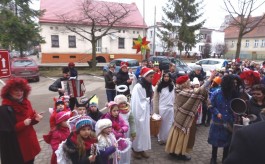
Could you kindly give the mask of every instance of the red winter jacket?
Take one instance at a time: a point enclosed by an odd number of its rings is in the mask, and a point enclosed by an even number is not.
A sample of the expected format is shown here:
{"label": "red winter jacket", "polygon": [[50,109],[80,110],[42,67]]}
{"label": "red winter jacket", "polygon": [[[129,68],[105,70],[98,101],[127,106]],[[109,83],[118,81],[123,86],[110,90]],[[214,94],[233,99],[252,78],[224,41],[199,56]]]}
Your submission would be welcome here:
{"label": "red winter jacket", "polygon": [[60,128],[53,131],[52,134],[50,144],[52,148],[53,152],[51,160],[51,164],[57,164],[57,160],[55,152],[58,148],[60,143],[63,141],[65,141],[70,134],[70,132],[68,128],[66,127],[60,127]]}
{"label": "red winter jacket", "polygon": [[[35,156],[41,151],[40,147],[35,130],[34,131],[33,125],[38,123],[39,122],[35,120],[35,111],[33,111],[30,101],[28,99],[24,99],[22,102],[18,102],[13,100],[7,99],[4,98],[2,101],[2,105],[7,105],[12,107],[14,111],[16,118],[16,125],[15,127],[18,140],[21,151],[24,161],[25,162],[27,162],[35,158]],[[27,126],[24,124],[24,120],[28,118],[32,118],[31,124]]]}
{"label": "red winter jacket", "polygon": [[157,72],[156,71],[153,77],[152,84],[154,86],[156,86],[157,82],[161,79],[162,73],[159,69]]}

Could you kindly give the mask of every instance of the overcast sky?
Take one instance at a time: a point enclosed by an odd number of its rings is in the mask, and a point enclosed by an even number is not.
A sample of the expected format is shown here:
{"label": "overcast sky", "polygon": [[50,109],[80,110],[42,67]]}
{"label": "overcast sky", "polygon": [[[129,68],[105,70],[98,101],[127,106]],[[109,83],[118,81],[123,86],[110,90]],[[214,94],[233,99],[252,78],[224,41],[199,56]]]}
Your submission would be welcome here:
{"label": "overcast sky", "polygon": [[[204,27],[212,28],[215,29],[219,29],[220,26],[224,20],[225,15],[227,15],[227,13],[224,9],[224,5],[223,0],[204,0],[203,4],[204,8],[202,12],[204,13],[202,19],[206,19],[206,24],[205,22]],[[143,16],[143,2],[145,2],[145,20],[148,26],[155,24],[154,23],[154,9],[156,5],[157,14],[156,15],[156,20],[157,22],[161,21],[162,15],[163,15],[162,8],[168,1],[169,0],[106,0],[104,1],[109,1],[126,3],[130,3],[134,2],[137,4],[138,8],[142,14]],[[32,0],[33,4],[34,9],[39,9],[40,0]],[[253,14],[253,16],[261,15],[263,11],[262,12],[262,7],[264,10],[265,6],[265,3],[258,11]],[[233,0],[234,4],[235,3],[239,0]],[[261,3],[261,0],[257,0],[260,1]]]}

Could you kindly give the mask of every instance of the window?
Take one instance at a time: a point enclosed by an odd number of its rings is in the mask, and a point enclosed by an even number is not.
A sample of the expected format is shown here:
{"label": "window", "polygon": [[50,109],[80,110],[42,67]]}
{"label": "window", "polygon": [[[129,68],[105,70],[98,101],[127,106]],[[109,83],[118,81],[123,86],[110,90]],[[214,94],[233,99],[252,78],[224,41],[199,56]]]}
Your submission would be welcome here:
{"label": "window", "polygon": [[231,47],[234,47],[234,41],[232,41]]}
{"label": "window", "polygon": [[261,47],[265,47],[265,40],[262,40]]}
{"label": "window", "polygon": [[135,34],[135,31],[133,31],[133,34]]}
{"label": "window", "polygon": [[153,31],[150,31],[150,38],[152,38],[152,35]]}
{"label": "window", "polygon": [[54,47],[59,47],[59,36],[57,35],[51,35],[51,46]]}
{"label": "window", "polygon": [[97,40],[96,47],[96,52],[102,52],[102,39],[98,39],[100,40]]}
{"label": "window", "polygon": [[254,47],[258,47],[259,40],[255,40],[254,43]]}
{"label": "window", "polygon": [[249,40],[246,40],[245,47],[249,47]]}
{"label": "window", "polygon": [[133,38],[132,43],[132,47],[136,44],[133,42],[138,40],[138,38]]}
{"label": "window", "polygon": [[76,48],[76,36],[68,36],[69,48]]}
{"label": "window", "polygon": [[125,47],[125,39],[123,38],[119,38],[118,41],[118,48],[120,49],[124,49]]}

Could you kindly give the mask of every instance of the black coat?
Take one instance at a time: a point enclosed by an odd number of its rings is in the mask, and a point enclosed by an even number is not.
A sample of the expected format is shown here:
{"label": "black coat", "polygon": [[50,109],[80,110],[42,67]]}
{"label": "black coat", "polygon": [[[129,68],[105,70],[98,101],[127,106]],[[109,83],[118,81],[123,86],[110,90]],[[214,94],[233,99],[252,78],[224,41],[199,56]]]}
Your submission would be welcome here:
{"label": "black coat", "polygon": [[0,163],[5,164],[23,164],[24,162],[20,149],[16,133],[15,129],[16,119],[14,112],[12,108],[7,106],[0,106],[0,155],[1,161]]}
{"label": "black coat", "polygon": [[117,75],[116,74],[110,71],[109,71],[104,75],[105,83],[105,88],[108,89],[115,89],[115,83],[113,81],[113,76]]}
{"label": "black coat", "polygon": [[264,164],[265,162],[265,157],[264,153],[265,149],[265,121],[260,121],[262,122],[255,123],[243,128],[238,130],[235,132],[235,136],[233,136],[232,142],[230,147],[230,151],[228,156],[224,162],[224,164]]}
{"label": "black coat", "polygon": [[120,70],[117,74],[117,80],[116,82],[117,86],[122,85],[126,85],[128,88],[128,90],[123,93],[117,93],[120,94],[124,94],[126,96],[130,94],[130,90],[129,87],[131,84],[131,82],[129,83],[126,81],[130,79],[128,73],[129,72],[123,72],[120,68]]}

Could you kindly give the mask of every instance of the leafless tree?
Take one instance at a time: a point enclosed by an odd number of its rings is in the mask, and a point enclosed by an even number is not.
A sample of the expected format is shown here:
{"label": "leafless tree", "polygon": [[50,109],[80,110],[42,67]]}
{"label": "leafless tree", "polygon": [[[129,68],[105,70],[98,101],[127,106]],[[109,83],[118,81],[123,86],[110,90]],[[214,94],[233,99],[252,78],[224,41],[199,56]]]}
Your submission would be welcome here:
{"label": "leafless tree", "polygon": [[220,55],[224,55],[228,50],[228,48],[226,44],[218,43],[214,45],[214,47],[216,54],[218,57],[219,58],[222,56]]}
{"label": "leafless tree", "polygon": [[263,6],[265,2],[264,0],[237,0],[237,6],[233,4],[235,0],[227,0],[223,0],[225,7],[225,9],[229,14],[232,18],[232,23],[231,21],[230,27],[236,27],[236,30],[238,30],[238,36],[236,53],[235,58],[238,58],[240,53],[241,45],[241,41],[244,35],[245,35],[250,32],[257,27],[261,25],[264,25],[263,21],[265,18],[265,13],[258,17],[252,17],[253,12],[254,12],[259,8]]}
{"label": "leafless tree", "polygon": [[79,15],[74,15],[70,13],[63,14],[58,16],[63,22],[63,24],[68,31],[75,33],[91,43],[92,47],[92,59],[91,64],[94,69],[96,66],[96,49],[97,41],[106,35],[110,35],[119,31],[118,27],[125,27],[131,23],[125,20],[131,13],[136,10],[128,6],[129,4],[118,3],[110,2],[99,1],[89,0],[84,0],[77,4],[77,10],[79,10]]}

